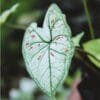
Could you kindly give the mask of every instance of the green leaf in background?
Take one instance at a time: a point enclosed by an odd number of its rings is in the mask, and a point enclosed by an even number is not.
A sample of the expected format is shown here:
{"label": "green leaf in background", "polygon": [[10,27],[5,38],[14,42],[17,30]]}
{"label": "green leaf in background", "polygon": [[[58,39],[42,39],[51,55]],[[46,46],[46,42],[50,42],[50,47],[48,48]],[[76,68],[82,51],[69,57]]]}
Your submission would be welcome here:
{"label": "green leaf in background", "polygon": [[72,39],[74,43],[74,45],[79,47],[81,45],[79,43],[84,34],[84,32],[81,32],[81,33],[72,38]]}
{"label": "green leaf in background", "polygon": [[25,26],[29,25],[32,21],[37,21],[40,17],[42,13],[40,12],[42,11],[36,10],[35,11],[26,13],[23,13],[17,18],[16,23],[19,25],[27,25]]}
{"label": "green leaf in background", "polygon": [[71,32],[69,27],[65,20],[65,16],[64,15],[56,4],[52,4],[49,8],[46,15],[45,20],[44,18],[43,28],[39,28],[36,23],[32,23],[28,28],[26,31],[23,41],[22,50],[23,55],[27,69],[31,76],[39,87],[47,94],[50,96],[51,100],[53,100],[53,96],[55,93],[57,89],[63,82],[68,72],[72,57],[74,53],[74,46],[73,42],[71,38]]}
{"label": "green leaf in background", "polygon": [[18,3],[14,5],[9,9],[3,12],[0,16],[0,25],[6,22],[7,19],[11,13],[15,12],[17,8],[19,5]]}
{"label": "green leaf in background", "polygon": [[[94,59],[92,56],[89,55],[88,57],[89,57],[89,58],[97,67],[100,68],[100,38],[99,39],[94,39],[94,40],[89,41],[83,44],[83,47],[85,51],[93,55],[96,59]],[[98,59],[96,60],[96,59]]]}

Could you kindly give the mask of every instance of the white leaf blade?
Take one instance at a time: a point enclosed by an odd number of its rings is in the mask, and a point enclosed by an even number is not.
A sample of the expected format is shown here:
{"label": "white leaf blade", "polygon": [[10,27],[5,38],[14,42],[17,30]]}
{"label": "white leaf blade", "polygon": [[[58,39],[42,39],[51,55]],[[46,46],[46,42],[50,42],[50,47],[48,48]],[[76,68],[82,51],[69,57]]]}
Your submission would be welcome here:
{"label": "white leaf blade", "polygon": [[[61,85],[66,75],[67,75],[70,64],[74,51],[74,47],[73,43],[71,39],[70,33],[68,29],[69,27],[66,22],[63,22],[63,15],[58,7],[54,5],[51,5],[47,13],[44,21],[43,28],[38,28],[36,24],[34,23],[30,25],[28,29],[27,29],[24,37],[22,50],[23,54],[27,69],[31,76],[42,90],[46,93],[51,96],[54,94],[55,94],[57,87]],[[48,23],[47,20],[48,19],[50,20],[51,15],[51,21],[54,13],[52,13],[51,14],[51,10],[55,12],[55,19],[57,22],[56,27],[52,27],[52,24]],[[65,24],[62,24],[62,27],[59,31],[59,19],[61,25],[61,22]],[[32,47],[30,51],[29,47],[30,49],[30,45],[28,48],[26,45],[27,43],[31,44],[31,48]],[[35,34],[34,38],[31,37]],[[55,7],[56,9],[56,10],[54,9]],[[50,12],[50,15],[48,15]],[[67,28],[66,26],[67,24]]]}

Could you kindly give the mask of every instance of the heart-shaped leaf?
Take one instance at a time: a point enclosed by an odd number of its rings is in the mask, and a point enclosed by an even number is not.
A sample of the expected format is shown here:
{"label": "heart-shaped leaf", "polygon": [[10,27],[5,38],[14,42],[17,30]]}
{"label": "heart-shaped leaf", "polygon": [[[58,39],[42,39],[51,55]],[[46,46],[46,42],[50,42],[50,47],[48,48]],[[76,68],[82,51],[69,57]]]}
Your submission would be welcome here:
{"label": "heart-shaped leaf", "polygon": [[22,50],[25,62],[27,69],[31,76],[40,88],[46,93],[51,96],[52,95],[54,94],[57,88],[57,87],[61,85],[64,79],[68,72],[68,71],[71,61],[74,51],[74,47],[73,43],[71,39],[71,32],[69,27],[67,23],[66,22],[64,15],[58,7],[57,5],[53,4],[49,7],[43,24],[43,28],[39,28],[36,23],[32,23],[28,28],[26,31],[23,41],[23,45]]}

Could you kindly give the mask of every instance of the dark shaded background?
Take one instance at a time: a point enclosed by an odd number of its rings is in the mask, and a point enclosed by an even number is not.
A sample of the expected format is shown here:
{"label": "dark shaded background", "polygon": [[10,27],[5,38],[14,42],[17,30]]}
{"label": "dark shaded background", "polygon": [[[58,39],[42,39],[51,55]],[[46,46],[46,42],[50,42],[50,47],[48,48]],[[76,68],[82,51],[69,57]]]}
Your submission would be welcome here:
{"label": "dark shaded background", "polygon": [[[17,28],[13,28],[12,26],[13,25],[19,24],[26,27],[33,21],[37,21],[39,26],[42,26],[43,20],[48,7],[51,3],[57,3],[64,13],[66,14],[67,20],[72,30],[72,36],[74,36],[78,33],[82,32],[83,30],[85,33],[85,34],[81,41],[81,44],[89,40],[90,40],[90,35],[88,25],[84,12],[83,3],[82,5],[82,0],[27,0],[1,0],[1,12],[9,8],[13,5],[18,2],[20,3],[20,5],[16,12],[14,13],[10,16],[5,24],[1,26],[1,46],[2,44],[1,53],[1,77],[1,97],[3,98],[7,98],[10,96],[8,95],[11,88],[17,88],[18,86],[18,82],[21,77],[30,77],[27,72],[24,64],[21,51],[22,41],[25,30]],[[84,100],[100,100],[100,74],[96,74],[99,73],[100,73],[100,70],[95,67],[88,59],[85,54],[81,54],[83,58],[84,59],[88,61],[88,62],[95,71],[91,70],[91,68],[88,68],[86,64],[79,59],[74,57],[73,56],[72,66],[71,64],[69,75],[73,75],[76,70],[76,69],[80,68],[82,73],[82,81],[79,85],[78,88],[83,99]],[[100,0],[87,0],[88,6],[90,12],[93,25],[95,33],[95,37],[98,38],[100,37]],[[21,22],[22,23],[18,22],[19,17],[23,15],[24,14],[28,15],[30,13],[37,12],[35,11],[39,11],[39,13],[35,13],[32,15],[30,14],[27,18],[31,19],[28,23],[26,22],[25,24],[26,19],[22,18],[25,21]],[[37,14],[37,16],[33,18],[31,17],[34,16]],[[10,26],[9,23],[13,24]],[[65,85],[64,83],[65,87],[68,87]]]}

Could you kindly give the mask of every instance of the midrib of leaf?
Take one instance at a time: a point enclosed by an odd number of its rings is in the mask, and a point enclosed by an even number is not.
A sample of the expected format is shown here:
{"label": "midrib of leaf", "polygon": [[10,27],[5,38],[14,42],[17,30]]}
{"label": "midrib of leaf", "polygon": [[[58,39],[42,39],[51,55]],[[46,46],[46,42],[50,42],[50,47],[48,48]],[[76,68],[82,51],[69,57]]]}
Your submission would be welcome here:
{"label": "midrib of leaf", "polygon": [[55,51],[56,53],[63,54],[64,56],[64,54],[55,50],[50,47],[51,43],[53,42],[52,31],[54,27],[54,25],[60,20],[55,21],[52,27],[50,27],[50,23],[48,18],[48,24],[49,22],[48,26],[50,33],[50,40],[48,44],[49,45],[48,50],[48,56],[49,66],[50,80],[50,89],[51,93],[50,100],[55,100],[55,98],[52,88],[52,77],[51,64],[50,51],[51,50]]}
{"label": "midrib of leaf", "polygon": [[50,45],[52,41],[52,28],[50,26],[49,17],[48,19],[48,24],[49,22],[48,26],[50,33],[50,43],[47,44],[49,44],[48,51],[48,57],[49,67],[50,79],[50,88],[51,94],[50,99],[53,100],[54,97],[53,96],[52,83],[52,75],[51,68],[51,64],[50,51]]}
{"label": "midrib of leaf", "polygon": [[49,24],[48,26],[50,31],[50,43],[52,40],[52,27],[51,29]]}
{"label": "midrib of leaf", "polygon": [[[50,79],[50,87],[51,95],[50,99],[53,100],[53,96],[52,83],[52,75],[51,68],[51,64],[50,51],[50,42],[49,44],[48,51],[48,55],[49,67]],[[52,28],[50,28],[49,18],[48,20],[48,24],[49,22],[48,27],[50,31],[50,40],[52,43]]]}
{"label": "midrib of leaf", "polygon": [[48,27],[50,31],[50,41],[52,41],[52,28],[50,26],[49,17],[48,20],[48,24],[49,22]]}
{"label": "midrib of leaf", "polygon": [[[49,67],[50,79],[50,87],[51,95],[50,100],[55,100],[55,94],[53,90],[52,89],[52,73],[51,68],[52,70],[51,66],[52,68],[51,64],[50,51],[51,50],[52,50],[57,53],[62,55],[66,56],[66,54],[60,52],[55,50],[55,49],[50,48],[50,45],[52,44],[47,43],[49,44],[48,49],[48,55]],[[55,88],[54,90],[56,90],[56,89],[60,83],[62,81],[59,81],[59,82]],[[65,59],[65,61],[66,61],[66,60]],[[65,71],[64,72],[65,74]],[[64,75],[64,74],[63,73],[63,75]],[[62,79],[61,78],[61,80],[62,80]]]}
{"label": "midrib of leaf", "polygon": [[51,96],[51,100],[53,100],[53,96],[52,85],[52,80],[51,76],[52,76],[51,68],[51,64],[50,51],[50,45],[49,43],[48,52],[48,57],[49,67],[50,79],[50,86]]}
{"label": "midrib of leaf", "polygon": [[48,27],[50,31],[50,38],[51,36],[50,42],[53,41],[52,32],[53,29],[55,25],[59,20],[58,18],[55,22],[54,22],[52,27],[50,27],[49,17],[48,20],[48,24],[49,22]]}

